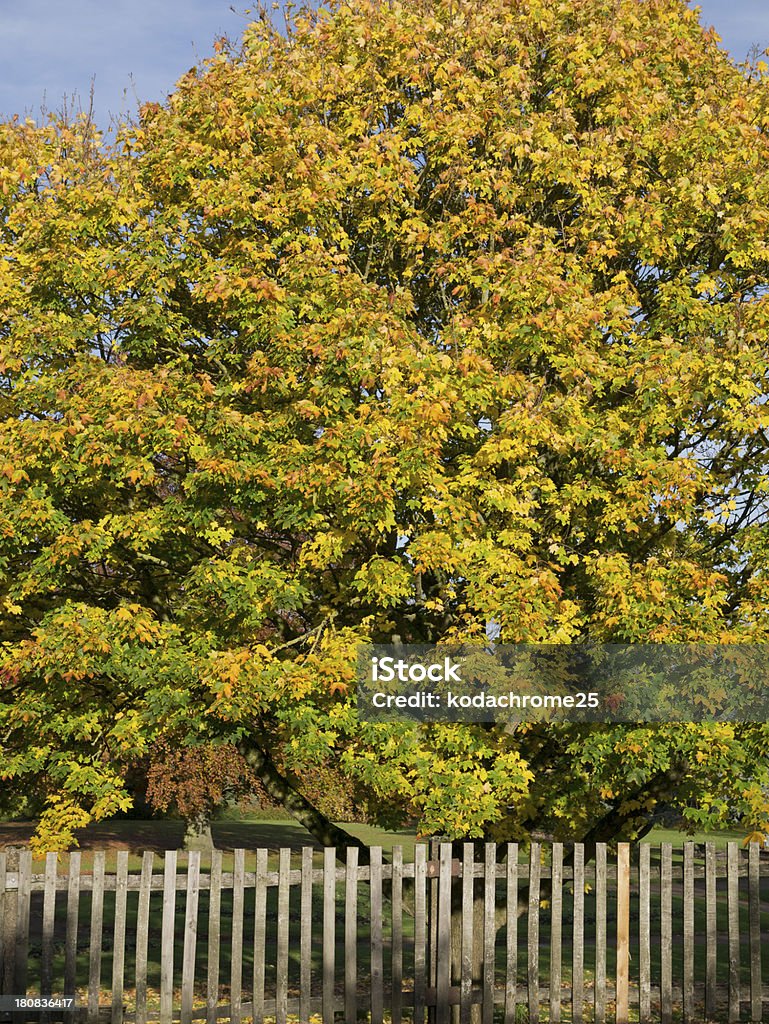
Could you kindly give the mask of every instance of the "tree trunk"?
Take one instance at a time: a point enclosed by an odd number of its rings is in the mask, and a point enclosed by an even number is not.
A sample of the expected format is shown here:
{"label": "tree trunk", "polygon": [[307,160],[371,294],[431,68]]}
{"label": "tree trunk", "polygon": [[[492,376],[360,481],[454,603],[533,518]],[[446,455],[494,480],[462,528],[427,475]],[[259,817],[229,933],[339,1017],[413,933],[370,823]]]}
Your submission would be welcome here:
{"label": "tree trunk", "polygon": [[209,852],[214,848],[209,815],[203,812],[185,821],[184,849],[190,851],[200,851]]}

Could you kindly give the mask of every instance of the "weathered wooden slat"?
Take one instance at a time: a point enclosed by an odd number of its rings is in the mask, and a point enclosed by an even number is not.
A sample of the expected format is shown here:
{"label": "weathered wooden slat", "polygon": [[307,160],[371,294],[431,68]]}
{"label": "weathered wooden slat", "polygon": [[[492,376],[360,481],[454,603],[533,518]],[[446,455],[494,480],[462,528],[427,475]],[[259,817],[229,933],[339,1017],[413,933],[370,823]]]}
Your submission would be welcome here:
{"label": "weathered wooden slat", "polygon": [[254,909],[254,951],[252,989],[252,1013],[255,1024],[261,1024],[266,1013],[265,996],[266,970],[267,901],[267,890],[266,881],[268,861],[268,851],[264,849],[257,850],[254,883],[255,892]]}
{"label": "weathered wooden slat", "polygon": [[15,971],[13,994],[26,994],[27,988],[29,940],[30,900],[30,885],[32,870],[32,855],[30,850],[24,849],[19,852],[18,885],[16,906]]}
{"label": "weathered wooden slat", "polygon": [[[30,877],[29,887],[31,893],[43,893],[45,888],[45,874],[33,872]],[[6,892],[16,893],[18,889],[18,872],[9,868],[6,877]],[[140,873],[128,872],[127,887],[129,893],[140,890]],[[165,882],[165,875],[154,873],[151,880],[152,892],[162,892]],[[177,873],[175,887],[179,894],[186,892],[187,878],[186,871]],[[279,874],[277,870],[269,870],[265,882],[268,889],[279,885]],[[92,886],[91,875],[87,874],[81,877],[80,893],[90,893]],[[115,891],[115,877],[113,873],[105,875],[103,887],[104,892]],[[747,879],[749,875],[748,863],[746,858],[738,864],[737,877]],[[232,889],[233,877],[232,873],[223,872],[221,882],[223,890]],[[301,884],[301,870],[297,868],[290,872],[289,882],[292,886]],[[695,880],[705,879],[705,867],[695,863],[692,874]],[[68,874],[62,873],[57,876],[57,891],[66,891]],[[367,882],[370,878],[369,867],[359,866],[358,882]],[[414,876],[414,865],[406,862],[403,866],[403,878],[411,880]],[[246,889],[254,886],[254,871],[244,871],[244,881]],[[313,884],[322,885],[324,876],[322,869],[315,868],[313,872]],[[383,883],[392,878],[391,864],[383,863],[382,873]],[[496,878],[501,881],[507,876],[504,863],[496,865]],[[209,888],[209,875],[202,872],[200,880],[201,893]],[[566,865],[563,870],[563,882],[573,881],[573,869]],[[519,878],[523,881],[528,881],[528,866],[522,863],[519,867]],[[346,870],[342,867],[336,869],[336,880],[338,884],[344,884]],[[550,879],[551,874],[550,867],[544,864],[540,871],[540,880]],[[484,872],[479,862],[477,873],[480,878]],[[434,877],[428,861],[428,877]],[[727,877],[717,868],[716,875],[720,877]]]}
{"label": "weathered wooden slat", "polygon": [[276,1024],[286,1024],[289,977],[289,925],[290,897],[289,878],[291,866],[291,850],[283,847],[279,854],[279,873],[277,929],[276,972]]}
{"label": "weathered wooden slat", "polygon": [[[45,875],[33,872],[30,877],[30,893],[44,893]],[[18,872],[8,869],[6,880],[6,892],[18,892]],[[140,873],[129,872],[127,885],[128,893],[137,891],[140,887]],[[269,870],[265,881],[267,888],[279,886],[278,870]],[[151,882],[152,891],[162,891],[165,879],[163,874],[153,874]],[[179,872],[176,878],[176,888],[179,893],[185,892],[187,881],[186,872]],[[115,891],[115,874],[109,874],[104,876],[104,892]],[[87,874],[81,878],[81,893],[90,893],[92,885],[91,876]],[[301,869],[291,870],[289,881],[292,886],[301,884]],[[692,876],[697,880],[705,878],[705,867],[695,863]],[[359,865],[359,882],[366,882],[370,878],[369,867]],[[232,888],[232,873],[222,872],[222,889]],[[323,885],[323,870],[316,867],[313,871],[313,884]],[[57,878],[57,891],[67,889],[67,873],[62,873]],[[748,865],[746,860],[739,864],[737,872],[739,878],[748,878]],[[403,879],[413,879],[413,864],[407,862],[403,867]],[[244,878],[246,888],[254,886],[254,871],[245,871]],[[574,869],[565,865],[563,873],[563,882],[572,882]],[[386,883],[391,877],[391,865],[384,863],[381,876]],[[201,873],[200,889],[205,892],[209,887],[209,876]],[[336,869],[336,879],[338,884],[344,884],[345,872],[344,867]],[[519,879],[528,881],[528,866],[519,865]],[[541,880],[550,878],[550,866],[542,866],[540,873]],[[505,866],[500,863],[496,872],[498,880],[505,879]],[[717,871],[718,877],[723,876]]]}
{"label": "weathered wooden slat", "polygon": [[539,843],[533,841],[530,845],[529,872],[528,927],[528,961],[527,970],[529,1021],[534,1024],[539,1021],[539,955],[541,847]]}
{"label": "weathered wooden slat", "polygon": [[0,848],[0,992],[6,993],[9,989],[7,975],[8,959],[13,946],[10,936],[6,937],[6,930],[8,922],[11,916],[10,909],[11,900],[15,898],[16,893],[6,895],[7,853]]}
{"label": "weathered wooden slat", "polygon": [[6,951],[8,944],[5,938],[5,932],[4,923],[6,919],[8,910],[8,903],[6,899],[6,869],[7,858],[5,850],[0,849],[0,992],[6,992],[4,985],[6,961]]}
{"label": "weathered wooden slat", "polygon": [[97,1020],[100,997],[103,931],[104,880],[105,872],[105,851],[94,851],[93,860],[90,926],[89,974],[88,991],[88,1020]]}
{"label": "weathered wooden slat", "polygon": [[377,846],[370,849],[370,910],[371,994],[371,1024],[382,1024],[384,1011],[383,934],[382,926],[383,910],[382,875],[382,848]]}
{"label": "weathered wooden slat", "polygon": [[584,1009],[584,912],[585,890],[584,865],[584,845],[580,843],[574,845],[573,858],[573,912],[572,935],[572,1024],[582,1024]]}
{"label": "weathered wooden slat", "polygon": [[694,860],[694,848],[693,843],[687,841],[684,845],[683,856],[683,1017],[685,1024],[689,1024],[694,1018],[695,1009],[694,1004],[694,878],[693,874]]}
{"label": "weathered wooden slat", "polygon": [[185,908],[185,919],[182,964],[181,1016],[181,1024],[191,1024],[193,1008],[195,973],[195,960],[197,943],[200,869],[200,851],[190,851],[188,857],[188,865],[187,869],[188,879]]}
{"label": "weathered wooden slat", "polygon": [[335,849],[326,847],[324,851],[323,910],[322,1013],[323,1024],[334,1024],[334,991],[336,967],[335,962],[335,943],[336,939],[335,928],[336,898]]}
{"label": "weathered wooden slat", "polygon": [[595,860],[595,909],[596,913],[595,934],[595,978],[594,1019],[597,1024],[603,1024],[606,1017],[606,993],[607,919],[607,849],[605,843],[600,843],[596,845]]}
{"label": "weathered wooden slat", "polygon": [[483,977],[483,999],[482,1016],[483,1024],[493,1024],[495,983],[495,950],[496,876],[496,843],[485,843],[484,888]]}
{"label": "weathered wooden slat", "polygon": [[706,954],[705,999],[705,1014],[707,1019],[714,1019],[716,1012],[717,976],[717,923],[716,850],[714,842],[706,842],[705,847]]}
{"label": "weathered wooden slat", "polygon": [[727,902],[729,977],[728,1021],[732,1024],[740,1019],[740,944],[739,921],[739,880],[738,876],[739,852],[737,844],[731,841],[727,846]]}
{"label": "weathered wooden slat", "polygon": [[470,1024],[472,1007],[474,923],[474,848],[473,843],[464,843],[463,848],[462,875],[461,959],[460,988],[460,1024]]}
{"label": "weathered wooden slat", "polygon": [[562,885],[563,863],[563,844],[553,842],[551,857],[551,916],[550,939],[550,990],[549,997],[551,1024],[559,1024],[561,1017],[562,944],[562,918],[563,902]]}
{"label": "weathered wooden slat", "polygon": [[518,915],[517,911],[518,895],[518,843],[507,844],[506,881],[506,963],[505,986],[505,1024],[515,1024],[516,1018],[518,954]]}
{"label": "weathered wooden slat", "polygon": [[124,1016],[123,998],[124,986],[127,912],[127,894],[128,850],[121,850],[117,852],[115,877],[116,881],[113,935],[112,1003],[111,1018],[112,1024],[122,1024]]}
{"label": "weathered wooden slat", "polygon": [[395,845],[392,850],[391,931],[391,1024],[401,1024],[402,1016],[403,939],[402,869],[403,865],[403,847]]}
{"label": "weathered wooden slat", "polygon": [[[14,967],[16,912],[17,892],[7,889],[7,875],[9,868],[9,856],[5,850],[0,850],[0,992],[7,993],[11,992],[14,973]],[[73,992],[73,987],[68,991]]]}
{"label": "weathered wooden slat", "polygon": [[344,935],[345,963],[344,967],[345,983],[345,1019],[353,1021],[357,1020],[357,993],[358,973],[357,950],[358,914],[358,878],[359,852],[357,848],[351,847],[346,852],[346,865]]}
{"label": "weathered wooden slat", "polygon": [[[221,899],[222,851],[214,848],[211,853],[208,917],[206,992],[206,1016],[207,1024],[215,1024],[219,999],[219,987],[221,932]],[[254,971],[261,958],[255,950]],[[258,878],[259,857],[257,853],[257,876]],[[260,851],[263,855],[266,861],[266,851]],[[261,1020],[254,1013],[255,1021]],[[256,951],[260,948],[255,942]]]}
{"label": "weathered wooden slat", "polygon": [[313,888],[313,848],[305,847],[302,852],[300,907],[300,1019],[307,1020],[311,1014],[310,1005],[312,994],[312,910]]}
{"label": "weathered wooden slat", "polygon": [[650,859],[651,850],[649,844],[643,843],[639,847],[639,917],[638,928],[639,950],[639,1024],[648,1024],[651,1020],[651,904]]}
{"label": "weathered wooden slat", "polygon": [[416,844],[414,854],[414,1020],[415,1024],[424,1024],[425,1009],[427,960],[426,953],[427,930],[426,925],[427,899],[426,848],[424,844]]}
{"label": "weathered wooden slat", "polygon": [[141,879],[137,907],[135,962],[136,1018],[137,1024],[146,1024],[147,1014],[147,987],[148,941],[150,914],[152,868],[155,854],[151,851],[143,852]]}
{"label": "weathered wooden slat", "polygon": [[243,934],[244,926],[245,853],[244,849],[236,849],[233,853],[233,887],[231,933],[230,1012],[231,1024],[240,1024],[242,1017]]}
{"label": "weathered wooden slat", "polygon": [[760,879],[760,850],[757,843],[751,843],[749,847],[749,863],[748,886],[750,953],[750,978],[751,1022],[759,1022],[763,1020],[762,1000],[761,924]]}
{"label": "weathered wooden slat", "polygon": [[660,980],[660,1018],[663,1024],[670,1024],[672,1017],[672,853],[671,843],[662,843],[660,849]]}
{"label": "weathered wooden slat", "polygon": [[437,870],[430,870],[439,864],[440,850],[440,842],[436,839],[431,839],[429,848],[428,889],[427,920],[427,950],[428,960],[427,987],[437,989],[438,937],[438,898],[439,876]]}
{"label": "weathered wooden slat", "polygon": [[160,968],[160,1024],[172,1024],[173,1016],[174,935],[175,928],[177,851],[168,849],[165,853],[161,933]]}
{"label": "weathered wooden slat", "polygon": [[617,909],[616,934],[615,1024],[628,1024],[629,1016],[630,904],[630,848],[628,843],[619,843],[617,849]]}
{"label": "weathered wooden slat", "polygon": [[[40,991],[41,995],[52,995],[53,947],[56,895],[57,868],[58,854],[50,851],[46,855],[45,866],[45,885],[43,907],[41,946],[41,970]],[[48,1014],[41,1015],[41,1019],[48,1019]]]}
{"label": "weathered wooden slat", "polygon": [[450,946],[451,926],[451,891],[452,869],[452,849],[450,843],[441,843],[439,857],[437,943],[437,972],[436,985],[437,1005],[436,1024],[449,1024],[449,1006],[451,971],[451,950]]}

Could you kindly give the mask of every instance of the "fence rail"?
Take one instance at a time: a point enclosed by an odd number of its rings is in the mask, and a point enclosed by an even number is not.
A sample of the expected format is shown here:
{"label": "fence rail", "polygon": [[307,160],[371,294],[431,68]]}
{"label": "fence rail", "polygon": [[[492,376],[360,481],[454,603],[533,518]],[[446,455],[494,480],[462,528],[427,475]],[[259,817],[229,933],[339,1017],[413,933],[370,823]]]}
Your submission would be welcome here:
{"label": "fence rail", "polygon": [[[125,1022],[257,1021],[319,1018],[326,1024],[363,1020],[441,1024],[472,1022],[668,1022],[673,1020],[762,1021],[769,996],[762,942],[769,938],[769,857],[754,844],[746,851],[731,842],[724,851],[710,844],[620,846],[612,853],[599,843],[589,864],[581,845],[532,844],[524,857],[516,844],[417,845],[409,862],[397,846],[387,863],[380,848],[371,848],[369,865],[358,864],[358,850],[349,850],[340,864],[334,850],[212,852],[210,858],[172,851],[129,860],[128,852],[48,855],[43,870],[34,870],[29,850],[0,852],[0,996],[78,996],[78,1007],[64,1014],[66,1020]],[[62,1019],[54,1007],[42,1019]]]}

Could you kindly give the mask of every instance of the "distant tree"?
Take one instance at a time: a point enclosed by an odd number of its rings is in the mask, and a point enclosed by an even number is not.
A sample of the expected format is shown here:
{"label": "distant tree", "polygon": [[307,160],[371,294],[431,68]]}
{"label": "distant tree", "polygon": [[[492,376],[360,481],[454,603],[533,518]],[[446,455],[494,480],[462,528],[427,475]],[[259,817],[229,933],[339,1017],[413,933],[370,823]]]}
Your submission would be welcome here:
{"label": "distant tree", "polygon": [[186,827],[185,844],[192,848],[208,848],[212,846],[210,820],[215,811],[229,799],[245,795],[255,787],[242,758],[232,745],[180,745],[173,747],[165,740],[161,740],[151,754],[147,774],[147,798],[153,809],[164,812],[174,808],[183,817]]}
{"label": "distant tree", "polygon": [[76,826],[127,808],[126,766],[166,737],[190,748],[237,747],[254,775],[325,843],[353,841],[302,795],[300,779],[330,761],[384,813],[451,836],[525,839],[534,829],[586,841],[638,835],[663,803],[680,808],[689,824],[714,825],[736,812],[757,831],[767,829],[765,725],[556,726],[372,725],[357,720],[354,653],[360,641],[481,641],[492,619],[505,642],[767,642],[769,591],[767,513],[769,282],[769,95],[765,65],[735,68],[682,0],[504,0],[355,1],[296,15],[285,37],[260,18],[246,32],[239,52],[220,42],[213,57],[181,80],[166,105],[148,104],[112,150],[83,122],[0,127],[0,588],[2,777],[10,792],[38,791],[47,801],[37,838],[41,848],[69,842]]}

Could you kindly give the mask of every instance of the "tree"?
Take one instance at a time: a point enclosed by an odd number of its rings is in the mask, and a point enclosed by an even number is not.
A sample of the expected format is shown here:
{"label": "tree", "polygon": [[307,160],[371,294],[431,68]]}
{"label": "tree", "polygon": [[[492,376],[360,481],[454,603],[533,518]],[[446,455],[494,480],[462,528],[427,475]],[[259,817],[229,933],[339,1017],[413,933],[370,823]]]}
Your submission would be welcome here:
{"label": "tree", "polygon": [[524,840],[534,829],[589,842],[640,834],[661,804],[674,803],[692,824],[716,823],[737,812],[755,830],[767,830],[765,725],[572,726],[370,725],[356,718],[355,651],[360,641],[480,641],[493,620],[505,642],[766,642],[769,551],[766,525],[769,158],[767,66],[735,67],[681,0],[530,0],[355,2],[297,14],[284,37],[264,17],[182,80],[165,105],[148,104],[111,149],[84,122],[2,126],[0,307],[2,690],[3,777],[9,794],[36,788],[44,799],[38,844],[71,842],[73,827],[127,807],[126,767],[162,741],[183,746],[237,745],[257,777],[325,842],[349,842],[302,794],[298,778],[332,758],[385,817],[413,817],[425,833]]}

